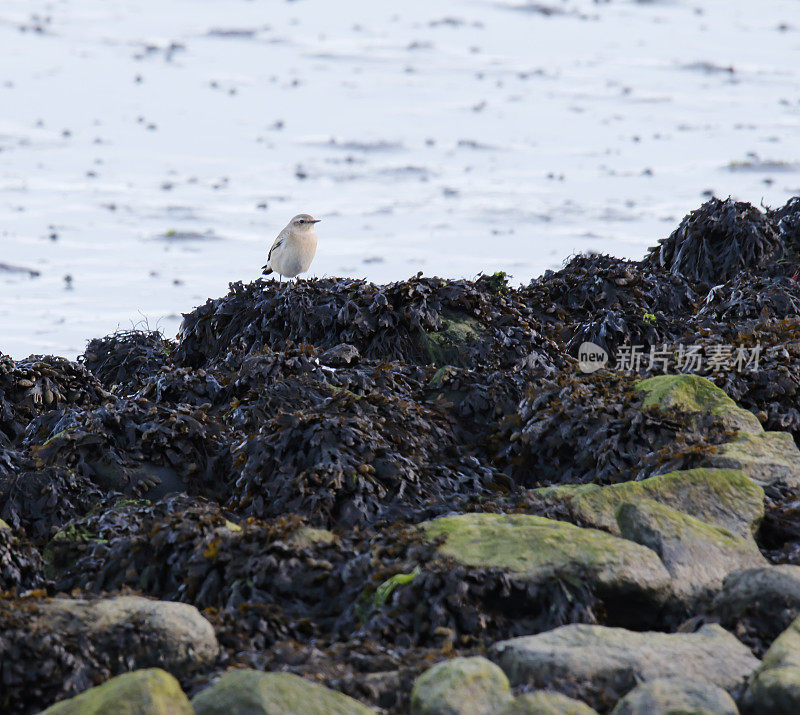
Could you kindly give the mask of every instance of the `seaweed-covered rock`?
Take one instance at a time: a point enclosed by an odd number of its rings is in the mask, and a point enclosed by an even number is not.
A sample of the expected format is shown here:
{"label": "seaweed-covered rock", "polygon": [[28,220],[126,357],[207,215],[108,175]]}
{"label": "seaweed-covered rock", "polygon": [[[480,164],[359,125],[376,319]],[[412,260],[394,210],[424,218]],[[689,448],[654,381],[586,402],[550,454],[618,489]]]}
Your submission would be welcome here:
{"label": "seaweed-covered rock", "polygon": [[15,536],[11,529],[5,523],[0,521],[0,592],[13,590],[23,591],[40,587],[44,584],[42,559],[38,551],[26,540]]}
{"label": "seaweed-covered rock", "polygon": [[572,697],[578,697],[598,709],[607,709],[639,683],[659,678],[670,677],[707,682],[719,686],[736,698],[759,663],[745,646],[718,625],[705,625],[694,633],[631,632],[623,629],[580,624],[561,627],[543,634],[512,639],[494,644],[490,656],[503,668],[513,685],[528,683],[536,687],[552,687]]}
{"label": "seaweed-covered rock", "polygon": [[415,683],[411,698],[411,715],[491,715],[501,710],[504,706],[512,701],[510,686],[506,676],[498,666],[482,657],[458,658],[440,663],[423,673]]}
{"label": "seaweed-covered rock", "polygon": [[613,355],[622,343],[650,346],[672,341],[683,334],[684,328],[677,316],[693,310],[693,306],[705,292],[702,287],[680,275],[676,275],[662,269],[639,265],[635,262],[598,254],[575,255],[560,271],[547,271],[521,290],[521,294],[536,316],[557,332],[571,354],[582,342],[589,341],[599,345]]}
{"label": "seaweed-covered rock", "polygon": [[776,209],[768,209],[767,215],[779,234],[787,250],[789,260],[793,258],[794,262],[788,261],[790,271],[795,271],[797,267],[797,262],[800,257],[800,197],[795,196],[789,199],[786,204]]}
{"label": "seaweed-covered rock", "polygon": [[685,375],[660,375],[638,382],[636,388],[644,394],[642,408],[663,411],[673,408],[688,413],[700,413],[709,414],[720,419],[727,425],[736,430],[756,434],[762,433],[763,429],[758,419],[750,412],[738,406],[728,395],[707,379],[697,375],[687,374]]}
{"label": "seaweed-covered rock", "polygon": [[282,413],[262,427],[258,434],[235,449],[234,460],[243,467],[232,494],[232,503],[240,513],[266,518],[289,512],[308,516],[314,524],[321,527],[363,525],[421,508],[437,499],[451,499],[453,494],[487,494],[495,478],[493,470],[459,456],[451,427],[438,411],[406,401],[377,394],[358,396],[341,391],[319,408],[291,413]]}
{"label": "seaweed-covered rock", "polygon": [[46,599],[37,591],[26,597],[0,599],[0,661],[3,665],[3,687],[0,691],[0,712],[27,713],[37,712],[56,701],[72,697],[115,675],[139,668],[162,665],[183,677],[199,668],[208,668],[216,656],[217,644],[211,625],[194,609],[183,604],[161,603],[137,597],[121,597],[88,601],[81,599]]}
{"label": "seaweed-covered rock", "polygon": [[622,536],[654,550],[659,556],[672,577],[672,592],[682,603],[689,605],[705,598],[719,590],[726,575],[736,570],[767,564],[752,537],[735,537],[729,530],[712,525],[648,499],[642,499],[622,504],[617,511],[617,520]]}
{"label": "seaweed-covered rock", "polygon": [[719,619],[721,624],[750,646],[760,656],[778,635],[787,629],[800,614],[800,566],[788,565],[770,565],[733,572],[725,578],[722,588],[716,596],[709,611]]}
{"label": "seaweed-covered rock", "polygon": [[549,364],[550,343],[540,333],[540,327],[530,310],[513,291],[502,290],[487,276],[475,282],[419,277],[381,287],[360,280],[310,279],[287,285],[260,280],[248,285],[231,284],[228,296],[209,302],[184,316],[180,341],[174,357],[180,365],[201,366],[237,350],[247,353],[269,347],[275,350],[290,341],[310,343],[325,351],[345,342],[355,346],[364,357],[427,364],[433,362],[478,366],[490,364],[507,367],[531,359]]}
{"label": "seaweed-covered rock", "polygon": [[127,627],[138,630],[147,640],[140,649],[129,649],[124,652],[125,659],[139,667],[161,666],[175,673],[187,673],[210,664],[217,658],[218,646],[212,625],[192,606],[179,603],[155,601],[135,596],[116,596],[118,597],[91,600],[56,598],[42,601],[27,612],[33,630],[52,630],[101,637],[104,632]]}
{"label": "seaweed-covered rock", "polygon": [[535,516],[476,513],[435,519],[421,525],[429,538],[445,537],[438,552],[468,567],[497,569],[532,583],[557,579],[583,579],[606,598],[606,608],[612,610],[617,598],[626,599],[626,617],[635,621],[634,611],[638,603],[642,619],[652,618],[652,608],[664,599],[669,580],[669,576],[653,551],[630,542],[593,529],[583,529],[567,523]]}
{"label": "seaweed-covered rock", "polygon": [[236,670],[224,674],[217,682],[194,697],[191,702],[196,715],[227,715],[244,712],[262,715],[369,715],[374,711],[351,698],[289,673],[266,673],[253,670]]}
{"label": "seaweed-covered rock", "polygon": [[637,384],[633,377],[601,371],[589,376],[568,373],[535,383],[513,413],[504,420],[496,440],[499,456],[508,463],[509,469],[517,482],[526,486],[588,482],[603,484],[633,480],[668,471],[696,467],[719,444],[729,439],[733,432],[721,414],[686,412],[680,402],[661,410],[643,409],[644,391],[637,390]]}
{"label": "seaweed-covered rock", "polygon": [[747,325],[756,325],[759,321],[772,320],[781,320],[800,316],[800,284],[788,276],[772,276],[757,272],[745,271],[735,275],[724,283],[713,288],[702,302],[694,318],[697,325],[719,331],[724,335],[733,337]]}
{"label": "seaweed-covered rock", "polygon": [[77,407],[97,406],[109,401],[112,397],[92,374],[81,365],[59,357],[34,355],[16,362],[12,361],[4,356],[0,356],[0,447],[6,441],[13,444],[19,442],[30,420],[41,414],[56,411],[68,406]]}
{"label": "seaweed-covered rock", "polygon": [[735,702],[725,690],[712,684],[679,678],[657,678],[640,684],[619,701],[612,712],[612,715],[738,715],[739,712]]}
{"label": "seaweed-covered rock", "polygon": [[88,370],[100,380],[106,389],[118,391],[122,394],[133,394],[147,378],[154,376],[168,362],[169,354],[175,347],[159,331],[141,330],[120,331],[108,336],[90,340],[83,355],[79,358]]}
{"label": "seaweed-covered rock", "polygon": [[739,271],[748,268],[756,269],[780,259],[784,252],[783,243],[766,215],[748,203],[712,198],[701,207],[684,217],[677,229],[667,238],[660,241],[658,246],[651,250],[644,262],[648,265],[659,266],[679,275],[713,284],[725,281]]}
{"label": "seaweed-covered rock", "polygon": [[746,715],[767,712],[779,715],[787,715],[800,711],[800,619],[795,619],[789,627],[778,637],[765,654],[760,666],[755,673],[741,702],[741,711]]}
{"label": "seaweed-covered rock", "polygon": [[67,468],[38,466],[31,458],[13,452],[14,470],[4,474],[0,473],[0,514],[15,530],[23,528],[34,542],[46,540],[53,532],[71,520],[86,514],[101,500],[102,492],[89,478],[76,474]]}
{"label": "seaweed-covered rock", "polygon": [[93,409],[73,409],[41,416],[27,427],[25,442],[40,467],[67,468],[72,473],[89,480],[104,492],[121,492],[134,496],[152,495],[150,489],[165,482],[168,491],[203,492],[210,495],[225,488],[224,476],[230,472],[230,448],[223,429],[210,418],[205,410],[184,405],[171,408],[139,399],[117,401],[114,405]]}
{"label": "seaweed-covered rock", "polygon": [[181,689],[180,684],[169,672],[156,668],[138,670],[117,676],[72,698],[60,702],[43,711],[48,715],[104,715],[110,712],[124,713],[126,715],[193,715],[194,711],[188,699]]}
{"label": "seaweed-covered rock", "polygon": [[566,501],[574,517],[584,524],[607,530],[616,535],[621,534],[617,520],[617,510],[620,505],[641,499],[651,500],[708,523],[721,527],[742,538],[753,537],[764,514],[764,491],[739,470],[713,468],[671,472],[635,482],[627,482],[601,487],[595,485],[561,486],[538,489],[536,493],[545,499]]}

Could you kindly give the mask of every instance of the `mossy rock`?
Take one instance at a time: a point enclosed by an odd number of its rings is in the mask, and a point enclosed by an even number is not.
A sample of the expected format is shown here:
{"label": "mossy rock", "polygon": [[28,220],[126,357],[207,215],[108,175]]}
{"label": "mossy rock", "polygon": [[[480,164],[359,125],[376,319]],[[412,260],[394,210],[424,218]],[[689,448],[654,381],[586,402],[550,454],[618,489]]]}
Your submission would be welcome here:
{"label": "mossy rock", "polygon": [[131,672],[119,675],[70,699],[62,701],[46,709],[41,715],[106,715],[111,712],[117,715],[192,715],[194,710],[175,677],[163,670],[156,668],[150,668]]}
{"label": "mossy rock", "polygon": [[411,715],[493,715],[513,700],[508,679],[499,667],[487,659],[480,657],[454,658],[454,659],[437,664],[423,673],[416,681],[412,691],[410,711]]}
{"label": "mossy rock", "polygon": [[779,715],[788,715],[800,712],[800,618],[797,618],[774,642],[764,656],[761,663],[753,678],[741,704],[742,713],[756,715],[767,713]]}
{"label": "mossy rock", "polygon": [[684,374],[680,375],[661,375],[636,382],[636,389],[642,392],[644,396],[642,408],[661,410],[676,409],[683,412],[708,414],[721,418],[724,424],[736,430],[758,434],[764,431],[757,418],[750,412],[740,407],[722,390],[709,380],[697,375]]}
{"label": "mossy rock", "polygon": [[235,714],[260,715],[370,715],[375,712],[354,699],[293,674],[265,672],[253,670],[236,670],[223,674],[217,682],[194,697],[192,703],[196,715],[231,715]]}
{"label": "mossy rock", "polygon": [[437,365],[451,365],[462,366],[470,364],[467,348],[485,340],[488,333],[487,328],[478,320],[471,316],[450,311],[444,311],[441,316],[441,326],[438,331],[422,332],[420,339],[420,345],[424,355],[430,363]]}
{"label": "mossy rock", "polygon": [[640,684],[619,701],[611,715],[738,715],[738,710],[735,702],[725,690],[713,684],[677,678],[660,678]]}
{"label": "mossy rock", "polygon": [[515,638],[495,643],[490,649],[490,657],[504,670],[513,687],[520,685],[537,688],[554,688],[571,697],[579,697],[598,710],[607,711],[609,692],[625,693],[640,683],[660,678],[674,678],[707,682],[722,688],[736,698],[759,663],[747,647],[717,624],[706,624],[693,633],[640,632],[587,624],[569,624],[540,634]]}
{"label": "mossy rock", "polygon": [[732,468],[740,470],[760,486],[769,486],[776,485],[792,489],[800,488],[800,453],[790,433],[768,431],[761,434],[754,434],[746,432],[740,432],[729,442],[719,446],[716,452],[708,454],[704,461],[708,467]]}
{"label": "mossy rock", "polygon": [[725,528],[738,537],[750,537],[755,533],[764,514],[764,491],[739,470],[725,469],[700,468],[658,475],[647,479],[594,488],[562,486],[548,492],[549,496],[568,500],[575,516],[593,527],[606,529],[615,534],[620,535],[615,512],[620,504],[643,498],[650,499],[706,522]]}
{"label": "mossy rock", "polygon": [[598,530],[577,527],[571,524],[531,515],[509,515],[485,513],[471,513],[454,516],[442,517],[420,524],[429,538],[445,537],[444,543],[439,546],[439,553],[467,566],[484,569],[497,569],[526,580],[537,581],[560,577],[585,579],[605,593],[620,595],[634,595],[648,599],[661,600],[669,583],[669,576],[655,553],[647,548]]}
{"label": "mossy rock", "polygon": [[736,537],[725,529],[705,522],[649,499],[642,499],[623,504],[618,508],[616,517],[622,536],[652,549],[658,554],[671,576],[673,593],[681,602],[690,605],[718,591],[729,573],[746,568],[767,565],[752,537]]}
{"label": "mossy rock", "polygon": [[566,696],[558,692],[547,690],[541,690],[524,694],[517,697],[508,705],[500,711],[498,715],[597,715],[597,711],[580,701]]}

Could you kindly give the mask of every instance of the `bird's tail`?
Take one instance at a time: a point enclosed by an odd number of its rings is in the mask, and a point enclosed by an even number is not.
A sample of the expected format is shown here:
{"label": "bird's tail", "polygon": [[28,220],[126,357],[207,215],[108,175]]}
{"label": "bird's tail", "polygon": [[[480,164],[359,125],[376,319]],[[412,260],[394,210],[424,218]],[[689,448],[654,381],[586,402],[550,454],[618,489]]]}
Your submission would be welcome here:
{"label": "bird's tail", "polygon": [[272,273],[273,271],[269,266],[268,264],[262,267],[262,274],[264,275],[268,275]]}

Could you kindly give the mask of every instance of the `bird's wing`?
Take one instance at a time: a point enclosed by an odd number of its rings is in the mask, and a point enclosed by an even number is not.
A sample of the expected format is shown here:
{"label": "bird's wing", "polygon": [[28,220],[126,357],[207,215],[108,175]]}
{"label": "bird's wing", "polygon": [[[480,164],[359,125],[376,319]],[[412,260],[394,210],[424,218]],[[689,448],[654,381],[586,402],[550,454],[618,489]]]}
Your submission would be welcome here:
{"label": "bird's wing", "polygon": [[275,241],[271,247],[268,256],[268,265],[271,258],[271,256],[274,250],[283,244],[285,237],[284,235],[280,235]]}

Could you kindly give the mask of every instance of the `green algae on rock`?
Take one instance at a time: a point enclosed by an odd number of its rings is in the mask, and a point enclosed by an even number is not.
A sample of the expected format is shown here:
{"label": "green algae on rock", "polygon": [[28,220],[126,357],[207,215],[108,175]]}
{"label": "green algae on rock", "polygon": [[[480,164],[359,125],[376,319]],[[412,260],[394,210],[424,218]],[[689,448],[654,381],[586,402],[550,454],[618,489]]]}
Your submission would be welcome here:
{"label": "green algae on rock", "polygon": [[741,710],[744,715],[759,715],[766,712],[777,715],[789,715],[800,711],[800,618],[797,618],[774,642],[764,656],[760,666],[755,673],[741,702]]}
{"label": "green algae on rock", "polygon": [[740,715],[734,700],[724,689],[709,683],[683,678],[658,678],[640,684],[621,699],[612,711],[612,715]]}
{"label": "green algae on rock", "polygon": [[763,487],[777,486],[781,488],[794,490],[800,487],[800,452],[791,434],[784,432],[765,431],[759,435],[741,430],[731,441],[720,445],[717,450],[708,454],[704,460],[706,466],[740,470],[756,483]]}
{"label": "green algae on rock", "polygon": [[642,409],[665,410],[675,408],[688,413],[704,413],[720,418],[728,425],[736,430],[758,434],[763,433],[763,428],[755,415],[739,406],[723,391],[706,378],[692,374],[660,375],[637,382],[636,388],[644,394]]}
{"label": "green algae on rock", "polygon": [[607,530],[618,535],[619,529],[616,519],[616,509],[623,503],[643,498],[652,500],[699,519],[726,529],[737,537],[752,537],[764,515],[764,491],[740,471],[731,469],[697,468],[691,470],[672,472],[637,481],[599,487],[595,485],[566,485],[538,490],[536,494],[551,499],[566,499],[576,518],[589,525]]}
{"label": "green algae on rock", "polygon": [[410,711],[411,715],[494,715],[513,700],[508,679],[497,665],[482,657],[461,657],[439,663],[423,673],[417,680],[412,691]]}
{"label": "green algae on rock", "polygon": [[255,715],[369,715],[375,712],[352,698],[290,673],[269,673],[253,670],[234,670],[222,675],[217,682],[194,697],[191,702],[196,715],[231,715],[235,713],[251,713]]}
{"label": "green algae on rock", "polygon": [[499,711],[498,715],[597,715],[595,710],[579,700],[573,699],[553,690],[539,690],[519,695],[509,704]]}
{"label": "green algae on rock", "polygon": [[470,567],[497,569],[530,581],[576,577],[585,579],[604,592],[641,598],[657,603],[663,600],[670,578],[655,553],[649,549],[594,529],[587,529],[537,516],[473,513],[435,519],[421,525],[429,538],[446,537],[438,552]]}
{"label": "green algae on rock", "polygon": [[180,684],[169,672],[156,668],[149,668],[130,672],[119,675],[72,698],[60,702],[46,709],[41,715],[105,715],[112,712],[119,715],[193,715],[194,711],[188,699],[181,689]]}
{"label": "green algae on rock", "polygon": [[716,592],[722,585],[724,579],[731,571],[767,564],[752,537],[736,537],[727,530],[700,520],[649,499],[623,503],[617,510],[616,517],[622,536],[654,550],[670,573],[672,593],[687,606]]}

